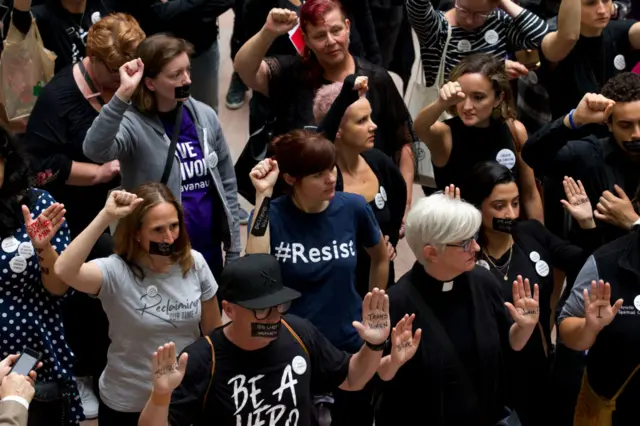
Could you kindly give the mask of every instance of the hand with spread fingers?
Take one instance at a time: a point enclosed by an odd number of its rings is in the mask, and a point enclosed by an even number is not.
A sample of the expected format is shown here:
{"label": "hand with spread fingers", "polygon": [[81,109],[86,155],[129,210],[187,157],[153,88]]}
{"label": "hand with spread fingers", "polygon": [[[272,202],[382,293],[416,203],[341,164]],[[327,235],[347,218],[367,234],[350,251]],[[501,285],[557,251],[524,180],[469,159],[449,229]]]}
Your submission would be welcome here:
{"label": "hand with spread fingers", "polygon": [[576,182],[573,178],[565,176],[563,182],[564,191],[567,198],[567,200],[560,200],[565,209],[566,209],[579,224],[582,229],[591,229],[596,227],[594,219],[594,215],[591,203],[587,195],[583,185],[580,179]]}
{"label": "hand with spread fingers", "polygon": [[33,246],[37,249],[41,249],[47,247],[53,237],[58,231],[64,222],[64,216],[66,212],[63,204],[57,203],[53,203],[48,207],[34,220],[31,216],[29,208],[25,205],[22,206],[22,211],[27,233],[31,240]]}
{"label": "hand with spread fingers", "polygon": [[604,191],[601,196],[594,212],[595,218],[603,221],[623,229],[630,230],[635,222],[640,218],[634,209],[632,202],[621,187],[620,188],[617,184],[613,186],[617,196],[610,191]]}
{"label": "hand with spread fingers", "polygon": [[174,342],[170,342],[158,348],[152,357],[152,371],[153,377],[152,381],[154,394],[169,394],[180,385],[185,375],[188,357],[186,353],[182,354],[178,360],[176,357],[176,350]]}
{"label": "hand with spread fingers", "polygon": [[391,340],[392,344],[390,356],[391,356],[391,362],[398,367],[402,366],[414,356],[420,343],[422,330],[418,328],[413,334],[412,331],[413,322],[415,318],[415,314],[409,315],[405,315],[392,330],[391,335]]}
{"label": "hand with spread fingers", "polygon": [[523,328],[530,328],[535,327],[539,320],[540,309],[539,308],[539,289],[538,284],[534,284],[533,289],[533,295],[530,284],[529,279],[523,280],[522,276],[518,275],[516,281],[513,282],[512,294],[513,298],[513,304],[505,301],[505,305],[509,311],[514,322],[519,326]]}
{"label": "hand with spread fingers", "polygon": [[390,332],[389,299],[384,290],[374,288],[372,292],[367,293],[363,300],[362,308],[363,322],[354,321],[353,325],[364,342],[374,345],[379,345],[386,341],[389,336]]}
{"label": "hand with spread fingers", "polygon": [[623,299],[619,299],[611,306],[611,285],[601,280],[596,283],[595,279],[591,283],[591,292],[584,288],[583,293],[585,308],[585,313],[586,327],[596,332],[598,332],[611,323],[623,304]]}

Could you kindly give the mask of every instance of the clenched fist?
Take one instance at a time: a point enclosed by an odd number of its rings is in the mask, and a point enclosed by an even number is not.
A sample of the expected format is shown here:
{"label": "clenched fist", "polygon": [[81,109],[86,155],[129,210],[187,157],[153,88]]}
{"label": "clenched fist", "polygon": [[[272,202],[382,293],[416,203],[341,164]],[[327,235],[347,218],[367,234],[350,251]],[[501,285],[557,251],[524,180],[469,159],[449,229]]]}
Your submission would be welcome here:
{"label": "clenched fist", "polygon": [[576,108],[573,117],[574,123],[579,126],[596,123],[601,124],[607,121],[615,104],[615,102],[599,94],[587,93],[582,99]]}
{"label": "clenched fist", "polygon": [[251,171],[249,175],[255,189],[257,193],[262,194],[267,197],[271,196],[279,174],[279,170],[277,162],[272,159],[268,158],[259,162]]}
{"label": "clenched fist", "polygon": [[462,90],[461,85],[456,82],[449,82],[441,87],[440,91],[440,95],[438,100],[443,106],[450,107],[455,105],[464,100],[466,96]]}
{"label": "clenched fist", "polygon": [[298,24],[298,17],[295,12],[287,9],[274,8],[270,11],[263,28],[267,31],[275,36],[286,34]]}

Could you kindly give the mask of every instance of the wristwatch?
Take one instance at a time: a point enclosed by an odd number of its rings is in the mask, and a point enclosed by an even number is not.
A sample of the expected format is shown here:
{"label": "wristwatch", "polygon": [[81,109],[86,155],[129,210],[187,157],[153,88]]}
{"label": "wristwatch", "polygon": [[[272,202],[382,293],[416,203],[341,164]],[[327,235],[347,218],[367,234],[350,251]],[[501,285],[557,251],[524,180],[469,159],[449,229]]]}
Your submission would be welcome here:
{"label": "wristwatch", "polygon": [[389,342],[389,338],[388,337],[385,341],[379,344],[374,345],[367,341],[365,341],[366,346],[371,350],[374,351],[380,351],[384,350]]}

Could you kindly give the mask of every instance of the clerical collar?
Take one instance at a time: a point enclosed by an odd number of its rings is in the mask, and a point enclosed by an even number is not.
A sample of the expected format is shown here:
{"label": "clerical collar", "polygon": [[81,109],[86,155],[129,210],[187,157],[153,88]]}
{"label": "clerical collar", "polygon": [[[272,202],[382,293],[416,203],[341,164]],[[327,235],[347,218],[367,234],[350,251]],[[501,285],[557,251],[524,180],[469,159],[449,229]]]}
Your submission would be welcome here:
{"label": "clerical collar", "polygon": [[448,292],[452,290],[454,282],[453,281],[449,281],[447,282],[443,282],[442,288],[442,292]]}

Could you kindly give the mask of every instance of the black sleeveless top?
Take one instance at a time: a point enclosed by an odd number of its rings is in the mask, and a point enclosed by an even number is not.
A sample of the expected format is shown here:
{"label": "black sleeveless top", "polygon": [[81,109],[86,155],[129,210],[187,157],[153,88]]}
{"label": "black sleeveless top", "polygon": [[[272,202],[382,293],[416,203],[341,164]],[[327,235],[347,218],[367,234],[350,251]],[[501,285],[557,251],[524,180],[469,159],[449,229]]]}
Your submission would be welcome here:
{"label": "black sleeveless top", "polygon": [[460,118],[456,116],[443,122],[451,128],[452,142],[451,154],[447,163],[444,167],[434,167],[434,175],[437,187],[441,189],[450,184],[462,187],[465,177],[476,164],[486,161],[495,161],[509,168],[517,177],[517,164],[516,149],[510,129],[506,122],[491,119],[490,125],[486,128],[465,126]]}

